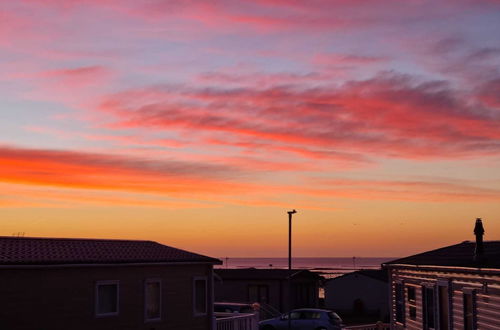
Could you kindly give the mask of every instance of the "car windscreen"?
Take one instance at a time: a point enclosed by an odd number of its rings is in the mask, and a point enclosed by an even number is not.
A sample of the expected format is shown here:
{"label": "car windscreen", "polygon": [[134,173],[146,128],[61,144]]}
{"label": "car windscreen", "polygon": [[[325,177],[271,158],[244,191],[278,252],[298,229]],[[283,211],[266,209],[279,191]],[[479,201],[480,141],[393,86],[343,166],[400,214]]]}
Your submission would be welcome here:
{"label": "car windscreen", "polygon": [[329,318],[333,320],[341,320],[341,318],[337,314],[333,312],[329,312],[328,315]]}

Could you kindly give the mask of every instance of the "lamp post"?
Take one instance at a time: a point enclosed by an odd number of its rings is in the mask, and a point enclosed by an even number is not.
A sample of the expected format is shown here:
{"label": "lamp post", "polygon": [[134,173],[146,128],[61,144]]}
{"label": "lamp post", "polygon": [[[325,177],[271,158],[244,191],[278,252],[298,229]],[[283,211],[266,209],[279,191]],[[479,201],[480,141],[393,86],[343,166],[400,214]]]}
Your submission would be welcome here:
{"label": "lamp post", "polygon": [[291,328],[291,321],[292,293],[291,276],[292,276],[291,272],[292,268],[292,215],[298,212],[294,209],[291,211],[287,211],[288,215],[289,223],[289,230],[288,234],[289,238],[288,243],[288,265],[289,273],[290,273],[288,277],[288,299],[289,303],[288,314],[288,330],[292,329]]}
{"label": "lamp post", "polygon": [[289,224],[288,241],[288,269],[291,270],[292,268],[292,215],[298,212],[294,209],[292,211],[288,211]]}

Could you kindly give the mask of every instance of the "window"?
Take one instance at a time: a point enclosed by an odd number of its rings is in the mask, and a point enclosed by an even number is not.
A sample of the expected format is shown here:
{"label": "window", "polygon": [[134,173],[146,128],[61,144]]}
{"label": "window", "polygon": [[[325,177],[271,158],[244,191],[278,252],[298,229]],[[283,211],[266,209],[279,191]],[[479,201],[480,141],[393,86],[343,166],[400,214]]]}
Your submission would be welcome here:
{"label": "window", "polygon": [[404,304],[404,288],[403,283],[396,283],[395,286],[395,290],[396,318],[396,322],[403,324],[404,324],[405,305]]}
{"label": "window", "polygon": [[416,288],[413,286],[407,286],[407,297],[408,303],[409,317],[410,319],[415,321],[416,319]]}
{"label": "window", "polygon": [[475,289],[464,288],[463,299],[463,306],[464,326],[464,330],[477,330],[476,309],[476,301],[475,303],[476,298]]}
{"label": "window", "polygon": [[[314,305],[314,299],[315,295],[314,286],[309,284],[293,284],[292,287],[292,292],[295,296],[295,303],[296,307],[308,307],[312,305]],[[264,302],[268,302],[266,301],[261,301]]]}
{"label": "window", "polygon": [[409,286],[407,287],[408,293],[408,302],[412,302],[415,303],[416,301],[416,291],[415,287],[411,286]]}
{"label": "window", "polygon": [[269,299],[269,287],[266,285],[248,285],[248,301],[252,303],[255,302],[264,303],[268,303]]}
{"label": "window", "polygon": [[423,329],[435,329],[435,292],[433,286],[423,286],[422,289],[422,295],[423,317]]}
{"label": "window", "polygon": [[443,284],[438,284],[438,302],[439,324],[439,330],[450,330],[449,322],[450,324],[450,317],[451,313],[450,308],[451,307],[450,300],[450,292],[449,288],[448,283]]}
{"label": "window", "polygon": [[194,311],[195,315],[205,315],[207,312],[207,282],[206,278],[195,278],[194,281]]}
{"label": "window", "polygon": [[145,283],[145,320],[150,321],[161,320],[161,280],[157,279],[148,279]]}
{"label": "window", "polygon": [[119,292],[118,281],[100,281],[96,283],[96,316],[107,316],[118,315],[119,301]]}
{"label": "window", "polygon": [[317,312],[310,311],[306,311],[301,313],[301,319],[320,319],[321,317],[321,313]]}
{"label": "window", "polygon": [[290,315],[290,319],[293,320],[297,320],[301,318],[301,313],[296,311],[292,312],[290,312],[282,315],[281,318],[285,320],[288,320],[288,316]]}

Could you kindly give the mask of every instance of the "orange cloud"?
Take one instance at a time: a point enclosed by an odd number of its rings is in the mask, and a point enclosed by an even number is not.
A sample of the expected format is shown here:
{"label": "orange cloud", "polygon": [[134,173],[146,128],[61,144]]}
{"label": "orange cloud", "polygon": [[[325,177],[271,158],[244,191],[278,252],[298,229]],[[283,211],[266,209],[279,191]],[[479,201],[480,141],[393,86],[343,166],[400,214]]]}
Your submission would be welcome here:
{"label": "orange cloud", "polygon": [[[146,159],[79,152],[25,149],[0,147],[0,182],[4,182],[6,198],[1,205],[14,207],[23,204],[40,207],[65,207],[79,205],[121,205],[159,207],[212,207],[223,204],[265,206],[278,206],[283,207],[290,204],[285,201],[291,196],[302,196],[302,201],[296,202],[301,208],[330,210],[331,200],[344,199],[426,201],[434,202],[485,201],[496,201],[500,196],[500,190],[457,183],[422,181],[344,180],[296,180],[294,184],[283,185],[262,180],[251,183],[247,182],[240,161],[232,162],[226,159],[226,165],[207,165],[175,161],[154,161]],[[36,187],[52,187],[46,189]]]}
{"label": "orange cloud", "polygon": [[198,164],[174,161],[154,161],[146,159],[137,159],[129,157],[66,151],[42,150],[0,147],[0,180],[4,182],[86,189],[116,190],[173,194],[188,194],[202,192],[206,193],[219,191],[223,187],[223,191],[229,193],[235,190],[241,190],[242,187],[223,179],[235,174],[235,170],[224,166]]}
{"label": "orange cloud", "polygon": [[336,196],[346,198],[374,200],[393,200],[416,201],[445,202],[457,202],[461,201],[476,202],[494,201],[500,198],[500,190],[496,189],[478,187],[472,184],[444,182],[420,181],[408,181],[370,180],[328,179],[326,180],[312,180],[312,183],[320,188],[306,190],[313,195]]}

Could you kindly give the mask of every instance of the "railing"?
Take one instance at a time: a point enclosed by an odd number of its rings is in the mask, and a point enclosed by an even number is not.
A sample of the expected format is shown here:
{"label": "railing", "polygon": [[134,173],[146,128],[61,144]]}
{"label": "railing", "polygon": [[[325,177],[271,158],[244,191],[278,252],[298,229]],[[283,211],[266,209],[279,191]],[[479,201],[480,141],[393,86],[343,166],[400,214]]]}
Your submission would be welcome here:
{"label": "railing", "polygon": [[349,326],[344,328],[344,329],[349,330],[390,330],[390,325],[391,324],[378,322],[379,323],[374,324],[370,324],[353,326]]}
{"label": "railing", "polygon": [[216,330],[258,330],[258,314],[246,314],[220,313],[216,313]]}

